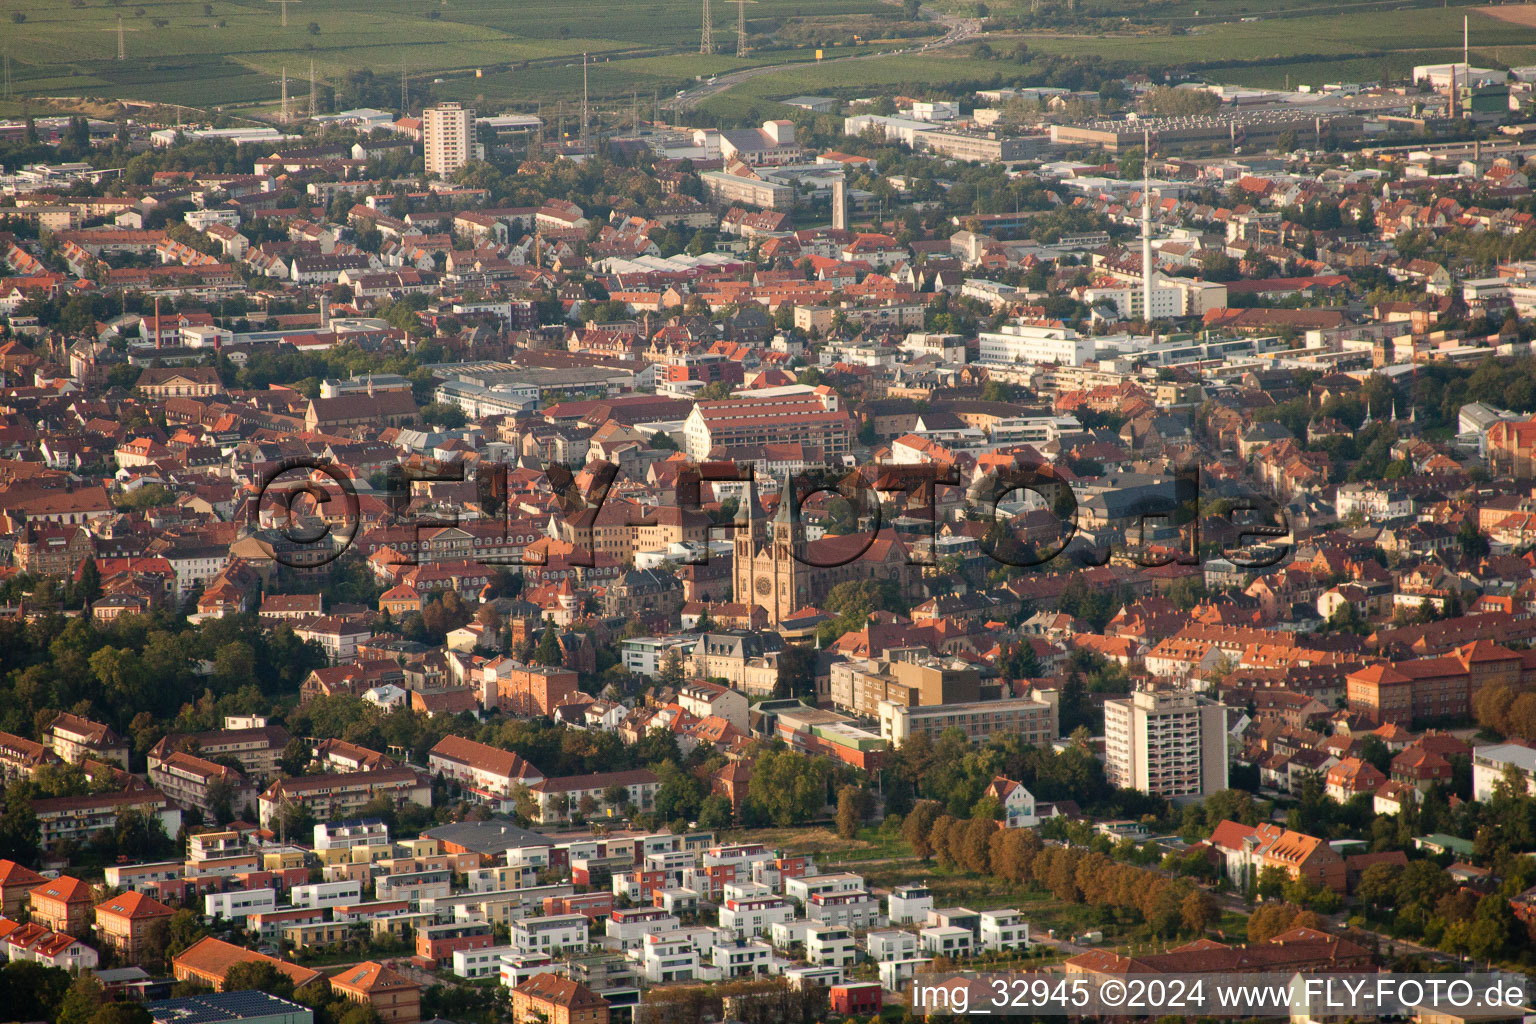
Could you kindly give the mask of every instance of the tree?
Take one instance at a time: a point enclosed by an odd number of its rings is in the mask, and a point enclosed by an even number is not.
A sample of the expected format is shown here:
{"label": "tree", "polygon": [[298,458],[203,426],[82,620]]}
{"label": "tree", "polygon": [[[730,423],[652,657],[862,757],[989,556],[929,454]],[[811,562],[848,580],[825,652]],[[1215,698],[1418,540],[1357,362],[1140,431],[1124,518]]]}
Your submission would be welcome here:
{"label": "tree", "polygon": [[814,650],[790,643],[777,653],[776,677],[773,695],[778,699],[815,697],[815,674],[818,657]]}
{"label": "tree", "polygon": [[663,657],[657,678],[658,685],[666,688],[675,689],[683,684],[684,674],[682,656],[676,648],[671,648]]}
{"label": "tree", "polygon": [[83,971],[73,981],[65,995],[56,1018],[57,1024],[90,1024],[104,1000],[104,989],[93,973]]}
{"label": "tree", "polygon": [[1210,924],[1219,919],[1220,912],[1212,896],[1205,889],[1195,888],[1187,892],[1180,905],[1180,913],[1181,921],[1185,929],[1198,935],[1203,933]]}
{"label": "tree", "polygon": [[732,808],[729,800],[723,795],[716,794],[708,797],[702,802],[698,816],[698,823],[701,828],[716,830],[729,827],[732,822],[733,816]]}
{"label": "tree", "polygon": [[539,665],[553,666],[561,664],[563,657],[554,626],[548,623],[543,631],[539,642],[534,652],[533,658]]}
{"label": "tree", "polygon": [[236,962],[227,969],[223,987],[224,991],[258,991],[284,999],[291,1000],[294,994],[294,982],[288,975],[282,972],[269,960]]}
{"label": "tree", "polygon": [[1457,532],[1456,541],[1463,555],[1469,558],[1475,559],[1487,555],[1490,549],[1489,541],[1478,528],[1475,517],[1464,518]]}
{"label": "tree", "polygon": [[321,32],[321,27],[319,23],[314,21],[310,21],[307,26],[307,32],[312,36],[318,36]]}
{"label": "tree", "polygon": [[466,415],[462,409],[455,405],[438,402],[427,405],[421,409],[420,413],[424,421],[430,424],[440,426],[446,429],[456,429],[464,426],[467,420]]}
{"label": "tree", "polygon": [[845,785],[839,790],[836,817],[836,827],[839,836],[845,839],[852,839],[856,837],[857,831],[867,813],[867,791],[855,785]]}
{"label": "tree", "polygon": [[801,824],[820,813],[825,805],[827,768],[825,760],[785,749],[768,751],[760,756],[749,781],[748,799],[778,827]]}
{"label": "tree", "polygon": [[603,803],[621,816],[626,816],[630,806],[630,794],[628,786],[618,783],[614,783],[606,788],[603,792]]}
{"label": "tree", "polygon": [[923,800],[915,804],[902,823],[902,836],[912,849],[915,856],[925,861],[930,860],[935,854],[929,839],[933,824],[941,814],[941,807],[938,802],[931,800]]}
{"label": "tree", "polygon": [[101,1006],[91,1020],[91,1024],[153,1024],[154,1019],[143,1005],[135,1002],[113,1001]]}
{"label": "tree", "polygon": [[[976,817],[953,830],[954,834],[959,837],[955,860],[968,870],[985,874],[991,870],[990,855],[990,839],[997,830],[997,823],[989,818]],[[952,837],[951,841],[954,845],[957,841]]]}

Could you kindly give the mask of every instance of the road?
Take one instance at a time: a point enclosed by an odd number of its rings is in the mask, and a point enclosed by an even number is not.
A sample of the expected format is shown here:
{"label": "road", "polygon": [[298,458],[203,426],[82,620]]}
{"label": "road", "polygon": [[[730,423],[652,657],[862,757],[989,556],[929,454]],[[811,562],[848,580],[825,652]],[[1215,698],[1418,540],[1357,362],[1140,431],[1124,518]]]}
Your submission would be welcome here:
{"label": "road", "polygon": [[[919,11],[921,19],[936,21],[946,26],[947,33],[938,40],[896,50],[834,58],[815,62],[815,66],[823,66],[834,63],[871,60],[907,53],[920,53],[952,46],[980,34],[983,20],[956,17],[924,6]],[[687,90],[665,106],[680,112],[694,109],[700,101],[753,78],[780,71],[807,67],[812,65],[802,61],[760,66],[720,75],[692,89]]]}

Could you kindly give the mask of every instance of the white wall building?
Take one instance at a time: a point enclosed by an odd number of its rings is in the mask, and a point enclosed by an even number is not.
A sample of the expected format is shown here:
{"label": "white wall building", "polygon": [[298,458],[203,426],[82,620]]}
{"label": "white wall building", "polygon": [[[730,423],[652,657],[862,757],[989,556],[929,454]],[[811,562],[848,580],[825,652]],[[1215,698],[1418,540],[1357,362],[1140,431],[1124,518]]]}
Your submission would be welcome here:
{"label": "white wall building", "polygon": [[204,912],[206,916],[242,922],[252,914],[269,913],[277,909],[277,894],[273,888],[239,890],[207,894],[204,898]]}
{"label": "white wall building", "polygon": [[885,962],[909,959],[917,956],[919,945],[917,936],[912,932],[893,928],[882,930],[870,931],[864,935],[865,950],[871,960]]}
{"label": "white wall building", "polygon": [[699,954],[691,939],[659,935],[647,935],[641,947],[641,968],[646,980],[652,983],[660,983],[695,980],[699,971]]}
{"label": "white wall building", "polygon": [[307,884],[293,887],[290,891],[290,902],[294,907],[319,908],[337,905],[348,905],[362,902],[362,882],[357,880],[346,880]]}
{"label": "white wall building", "polygon": [[889,919],[892,924],[907,924],[925,921],[928,913],[935,908],[934,899],[931,891],[926,885],[900,885],[893,888],[888,898]]}
{"label": "white wall building", "polygon": [[805,943],[807,960],[813,965],[824,966],[851,967],[857,960],[856,944],[852,931],[843,926],[819,925],[807,930]]}
{"label": "white wall building", "polygon": [[568,914],[532,917],[514,921],[511,925],[511,943],[522,953],[543,953],[554,954],[567,949],[582,950],[588,945],[590,919],[580,914]]}
{"label": "white wall building", "polygon": [[1030,944],[1028,923],[1024,921],[1020,912],[1015,910],[982,911],[980,931],[981,948],[985,951],[1027,950]]}
{"label": "white wall building", "polygon": [[738,939],[744,939],[769,932],[774,923],[794,920],[794,907],[787,899],[775,896],[741,899],[726,899],[719,911],[719,924],[721,928],[731,931]]}
{"label": "white wall building", "polygon": [[1129,698],[1105,702],[1106,775],[1113,784],[1164,797],[1202,797],[1226,788],[1228,763],[1225,705],[1187,691],[1167,690],[1139,690]]}
{"label": "white wall building", "polygon": [[475,155],[473,128],[475,113],[473,108],[467,108],[458,103],[444,103],[424,110],[422,124],[425,153],[425,169],[428,174],[445,178],[452,175]]}
{"label": "white wall building", "polygon": [[1081,366],[1095,358],[1094,338],[1080,336],[1070,328],[1015,322],[1001,325],[996,331],[981,332],[979,336],[979,362],[1000,365],[1031,363]]}
{"label": "white wall building", "polygon": [[1503,777],[1508,767],[1512,765],[1524,777],[1527,792],[1536,792],[1536,750],[1517,743],[1506,743],[1475,747],[1473,751],[1473,798],[1481,803],[1492,799],[1496,787]]}

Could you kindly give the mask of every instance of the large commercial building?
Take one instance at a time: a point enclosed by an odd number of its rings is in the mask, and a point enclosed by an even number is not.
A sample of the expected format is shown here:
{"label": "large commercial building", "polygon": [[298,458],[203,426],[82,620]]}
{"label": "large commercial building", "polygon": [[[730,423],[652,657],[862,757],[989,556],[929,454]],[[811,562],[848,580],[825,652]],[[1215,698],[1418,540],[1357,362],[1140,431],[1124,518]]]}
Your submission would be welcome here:
{"label": "large commercial building", "polygon": [[707,460],[714,448],[796,442],[820,447],[828,461],[834,463],[850,451],[854,435],[853,421],[847,412],[817,395],[797,393],[765,398],[738,398],[698,402],[684,423],[685,446],[688,456],[699,461]]}
{"label": "large commercial building", "polygon": [[898,747],[912,736],[921,733],[934,740],[951,727],[960,729],[971,744],[985,743],[993,735],[1016,735],[1022,742],[1035,746],[1046,746],[1058,737],[1058,709],[1052,690],[1049,696],[1014,698],[910,707],[890,700],[881,702],[878,713],[881,737]]}
{"label": "large commercial building", "polygon": [[979,333],[979,363],[1004,365],[1020,363],[1080,366],[1096,358],[1094,338],[1080,336],[1072,329],[1062,326],[1015,322],[1001,325],[997,330]]}
{"label": "large commercial building", "polygon": [[723,204],[739,204],[759,207],[768,210],[788,210],[794,206],[796,195],[794,187],[757,178],[720,171],[707,171],[699,175],[707,195]]}
{"label": "large commercial building", "polygon": [[1227,738],[1225,706],[1190,692],[1173,690],[1139,690],[1126,699],[1105,702],[1106,776],[1114,785],[1165,797],[1200,797],[1227,788]]}
{"label": "large commercial building", "polygon": [[1361,131],[1364,121],[1358,114],[1267,107],[1228,113],[1171,116],[1130,120],[1100,120],[1051,126],[1052,142],[1065,146],[1096,146],[1115,153],[1142,146],[1149,132],[1155,147],[1166,151],[1215,144],[1222,145],[1270,146],[1289,133],[1300,146],[1313,144],[1329,133],[1353,133]]}
{"label": "large commercial building", "polygon": [[473,157],[473,127],[475,116],[474,108],[467,108],[458,103],[445,103],[423,110],[423,133],[425,152],[425,169],[430,176],[449,177]]}
{"label": "large commercial building", "polygon": [[952,129],[914,132],[914,148],[924,148],[946,157],[973,162],[1014,162],[1039,158],[1052,144],[1047,134],[1010,135],[992,131],[971,131]]}

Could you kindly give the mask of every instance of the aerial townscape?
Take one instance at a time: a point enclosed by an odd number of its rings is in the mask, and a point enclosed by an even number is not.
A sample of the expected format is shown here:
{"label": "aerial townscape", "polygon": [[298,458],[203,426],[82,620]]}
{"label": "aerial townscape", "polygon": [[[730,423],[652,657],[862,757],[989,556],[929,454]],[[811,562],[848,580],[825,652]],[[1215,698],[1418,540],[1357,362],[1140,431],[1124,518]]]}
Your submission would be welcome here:
{"label": "aerial townscape", "polygon": [[[546,4],[521,31],[452,0],[367,12],[351,0],[0,3],[0,1020],[73,1024],[901,1024],[946,1013],[916,1000],[914,979],[1024,970],[1081,979],[1536,971],[1536,353],[1536,21],[1529,8],[1192,6],[834,0],[818,15],[778,0],[658,4],[652,17]],[[1524,1024],[1527,1007],[1417,1013],[1415,1024]]]}

